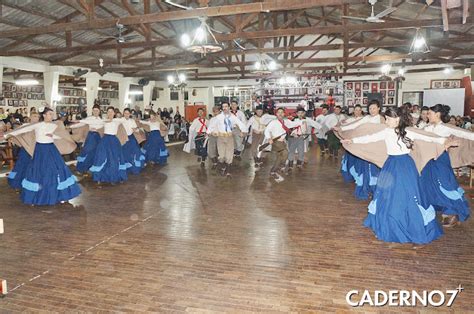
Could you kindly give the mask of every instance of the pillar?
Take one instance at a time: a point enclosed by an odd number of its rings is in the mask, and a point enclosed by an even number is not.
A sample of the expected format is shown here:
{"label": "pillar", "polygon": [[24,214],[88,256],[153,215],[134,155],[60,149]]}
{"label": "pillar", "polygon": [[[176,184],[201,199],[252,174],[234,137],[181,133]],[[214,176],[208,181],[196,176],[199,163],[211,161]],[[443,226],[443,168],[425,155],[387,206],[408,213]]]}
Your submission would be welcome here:
{"label": "pillar", "polygon": [[90,115],[92,114],[92,108],[94,104],[94,100],[98,98],[98,93],[100,81],[100,77],[99,74],[95,73],[90,73],[86,78],[86,85],[87,107],[87,114]]}
{"label": "pillar", "polygon": [[153,89],[155,86],[155,81],[151,81],[145,86],[143,86],[143,108],[140,108],[143,110],[148,107],[151,101],[152,97]]}
{"label": "pillar", "polygon": [[3,80],[3,68],[4,68],[2,64],[0,64],[0,94],[2,94],[3,90],[3,84],[2,86]]}
{"label": "pillar", "polygon": [[130,107],[131,103],[131,101],[128,94],[130,89],[131,80],[125,78],[119,81],[119,110],[123,112],[123,108]]}
{"label": "pillar", "polygon": [[44,81],[45,102],[52,108],[55,109],[56,105],[56,102],[60,100],[59,89],[58,91],[59,83],[59,73],[60,72],[52,70],[54,71],[47,71],[43,73]]}

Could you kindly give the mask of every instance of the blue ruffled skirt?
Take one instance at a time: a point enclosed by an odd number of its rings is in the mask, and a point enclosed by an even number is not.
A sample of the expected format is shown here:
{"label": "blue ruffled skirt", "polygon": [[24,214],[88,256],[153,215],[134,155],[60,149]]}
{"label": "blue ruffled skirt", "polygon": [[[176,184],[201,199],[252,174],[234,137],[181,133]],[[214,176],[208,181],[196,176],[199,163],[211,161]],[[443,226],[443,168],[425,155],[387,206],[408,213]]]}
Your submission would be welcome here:
{"label": "blue ruffled skirt", "polygon": [[147,140],[142,150],[145,155],[146,162],[153,162],[161,164],[166,164],[169,153],[167,149],[163,138],[159,130],[155,130],[148,133]]}
{"label": "blue ruffled skirt", "polygon": [[374,194],[377,184],[378,177],[381,169],[372,163],[354,156],[354,160],[352,162],[352,166],[348,169],[356,184],[354,194],[357,199],[363,200],[367,200],[370,194]]}
{"label": "blue ruffled skirt", "polygon": [[99,133],[90,131],[88,134],[77,160],[76,170],[82,173],[87,172],[92,165],[94,160],[96,150],[101,138]]}
{"label": "blue ruffled skirt", "polygon": [[123,154],[122,147],[118,138],[114,135],[110,135],[106,134],[100,141],[97,147],[93,164],[89,170],[93,173],[92,178],[95,182],[117,183],[128,180],[126,168],[128,166]]}
{"label": "blue ruffled skirt", "polygon": [[32,159],[30,155],[26,151],[23,147],[21,147],[18,154],[18,158],[16,162],[14,167],[8,176],[8,182],[11,188],[18,190],[23,186],[21,184],[24,177],[25,177],[26,171]]}
{"label": "blue ruffled skirt", "polygon": [[382,169],[378,178],[377,188],[374,194],[373,198],[368,207],[368,215],[364,222],[365,226],[372,229],[378,239],[387,242],[426,244],[440,237],[444,233],[437,221],[434,208],[420,196],[419,175],[413,160],[408,154],[396,156],[389,156]]}
{"label": "blue ruffled skirt", "polygon": [[349,170],[353,167],[355,160],[357,157],[346,151],[341,161],[341,168],[340,170],[343,178],[346,183],[354,182],[354,179]]}
{"label": "blue ruffled skirt", "polygon": [[422,191],[434,206],[436,210],[440,211],[446,215],[458,215],[459,221],[465,221],[470,215],[470,206],[464,195],[464,191],[459,185],[453,172],[450,160],[449,154],[445,151],[438,159],[429,161],[422,171],[420,181]]}
{"label": "blue ruffled skirt", "polygon": [[133,134],[128,136],[128,141],[124,144],[123,148],[123,152],[126,162],[127,160],[128,165],[127,169],[127,173],[139,174],[145,165],[145,157],[141,150],[141,149],[134,135]]}
{"label": "blue ruffled skirt", "polygon": [[32,159],[26,171],[25,177],[22,181],[22,186],[21,199],[25,204],[40,205],[53,205],[63,201],[67,201],[80,195],[81,189],[77,183],[77,179],[72,173],[65,163],[56,146],[52,143],[48,144],[36,143],[34,154]]}

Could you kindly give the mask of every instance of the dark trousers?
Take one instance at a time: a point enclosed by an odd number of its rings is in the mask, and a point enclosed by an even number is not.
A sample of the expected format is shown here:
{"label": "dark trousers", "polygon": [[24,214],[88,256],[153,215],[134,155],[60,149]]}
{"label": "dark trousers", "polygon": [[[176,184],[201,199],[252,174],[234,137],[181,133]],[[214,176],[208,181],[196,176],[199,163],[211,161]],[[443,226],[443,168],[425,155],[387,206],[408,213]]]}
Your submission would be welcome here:
{"label": "dark trousers", "polygon": [[328,145],[329,151],[331,155],[335,155],[337,156],[341,145],[340,142],[339,138],[335,135],[333,131],[329,131],[331,132],[328,132]]}
{"label": "dark trousers", "polygon": [[327,149],[328,149],[328,143],[327,139],[324,139],[318,138],[318,144],[322,153]]}
{"label": "dark trousers", "polygon": [[195,139],[195,144],[196,148],[195,149],[195,154],[200,157],[201,157],[204,162],[208,154],[207,149],[207,145],[208,144],[204,145],[205,141],[205,137],[200,137]]}

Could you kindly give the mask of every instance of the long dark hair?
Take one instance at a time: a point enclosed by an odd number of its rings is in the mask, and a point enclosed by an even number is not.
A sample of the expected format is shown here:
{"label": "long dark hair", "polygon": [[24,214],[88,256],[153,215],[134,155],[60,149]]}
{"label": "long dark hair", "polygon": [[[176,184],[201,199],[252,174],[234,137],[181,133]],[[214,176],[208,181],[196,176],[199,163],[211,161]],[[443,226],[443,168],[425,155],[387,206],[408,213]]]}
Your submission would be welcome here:
{"label": "long dark hair", "polygon": [[411,115],[407,106],[403,106],[398,108],[390,108],[385,111],[385,116],[393,118],[399,118],[399,123],[395,130],[395,131],[398,136],[406,146],[407,148],[411,149],[413,146],[413,141],[407,137],[407,133],[406,128],[412,126],[413,121]]}
{"label": "long dark hair", "polygon": [[44,110],[40,112],[40,121],[44,121],[44,116],[47,112],[52,111],[54,110],[50,109],[52,108],[46,107],[43,109]]}
{"label": "long dark hair", "polygon": [[424,111],[428,111],[429,109],[429,107],[425,106],[423,106],[420,111],[420,118],[419,116],[417,123],[416,121],[416,126],[419,126],[422,121],[423,121],[422,116],[422,112]]}
{"label": "long dark hair", "polygon": [[440,113],[440,117],[442,122],[447,123],[450,121],[450,117],[449,113],[450,111],[450,107],[446,105],[441,104],[437,104],[433,106],[428,109],[430,110],[437,113],[439,112]]}

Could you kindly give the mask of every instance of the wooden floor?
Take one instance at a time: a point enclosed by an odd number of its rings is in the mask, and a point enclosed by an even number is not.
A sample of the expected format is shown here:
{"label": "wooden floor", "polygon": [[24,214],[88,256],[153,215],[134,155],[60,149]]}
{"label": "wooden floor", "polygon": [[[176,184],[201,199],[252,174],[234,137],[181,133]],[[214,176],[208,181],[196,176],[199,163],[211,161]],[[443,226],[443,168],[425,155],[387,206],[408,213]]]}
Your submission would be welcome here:
{"label": "wooden floor", "polygon": [[[83,194],[70,205],[50,207],[31,207],[22,205],[17,194],[6,186],[6,179],[0,179],[0,218],[4,218],[5,234],[0,235],[0,277],[7,280],[11,293],[0,301],[0,312],[21,311],[185,311],[196,312],[297,311],[330,312],[352,310],[344,301],[348,290],[387,290],[391,289],[440,290],[453,289],[461,284],[465,289],[457,298],[451,310],[461,313],[473,312],[474,286],[474,219],[457,228],[450,230],[438,241],[417,249],[380,242],[362,225],[368,202],[356,201],[352,195],[353,186],[344,184],[338,172],[338,163],[327,159],[321,160],[313,148],[308,166],[300,173],[291,175],[281,184],[268,181],[268,167],[255,175],[253,167],[249,161],[240,161],[232,179],[226,179],[198,167],[194,156],[185,154],[176,146],[166,167],[149,167],[140,176],[134,176],[125,184],[98,189],[89,179],[82,180]],[[434,308],[409,309],[404,311],[432,312]],[[356,310],[367,312],[382,309],[365,307]],[[400,312],[400,308],[392,308],[393,313]],[[449,311],[445,306],[436,311]]]}

